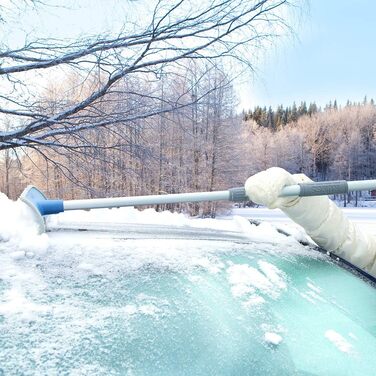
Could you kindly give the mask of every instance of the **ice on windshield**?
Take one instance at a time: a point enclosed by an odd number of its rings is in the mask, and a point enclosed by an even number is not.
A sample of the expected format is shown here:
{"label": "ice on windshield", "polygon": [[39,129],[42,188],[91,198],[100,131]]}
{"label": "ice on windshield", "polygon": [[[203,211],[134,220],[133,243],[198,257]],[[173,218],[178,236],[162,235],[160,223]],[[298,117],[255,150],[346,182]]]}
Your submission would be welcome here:
{"label": "ice on windshield", "polygon": [[[375,368],[375,289],[360,279],[335,265],[322,254],[301,245],[292,237],[281,235],[271,226],[255,226],[239,219],[220,221],[191,220],[171,214],[172,234],[181,220],[181,227],[194,226],[217,231],[222,229],[248,235],[239,240],[227,241],[201,238],[199,229],[191,238],[175,239],[128,237],[126,232],[120,233],[60,231],[39,235],[26,225],[28,213],[21,211],[18,218],[9,216],[9,223],[13,220],[18,223],[17,232],[2,230],[0,248],[0,366],[4,374],[26,374],[32,369],[36,374],[165,375],[252,374],[256,375],[327,374],[369,375]],[[123,223],[131,223],[131,214],[158,224],[157,217],[166,226],[170,214],[144,213],[129,209],[130,216],[120,210]],[[0,199],[2,207],[19,204]],[[97,213],[92,218],[103,224],[106,220]],[[82,213],[88,223],[91,213]]]}

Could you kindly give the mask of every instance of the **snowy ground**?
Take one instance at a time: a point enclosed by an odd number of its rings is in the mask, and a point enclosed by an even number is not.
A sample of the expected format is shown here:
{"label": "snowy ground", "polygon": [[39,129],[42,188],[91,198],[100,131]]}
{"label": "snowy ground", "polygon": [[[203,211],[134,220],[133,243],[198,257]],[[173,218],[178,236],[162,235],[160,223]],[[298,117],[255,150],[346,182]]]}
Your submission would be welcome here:
{"label": "snowy ground", "polygon": [[[279,209],[271,210],[264,208],[236,208],[232,210],[234,215],[240,216],[249,219],[253,219],[274,224],[276,226],[286,226],[296,228],[300,228]],[[376,208],[362,207],[364,208],[342,208],[347,217],[352,221],[356,223],[365,230],[376,234]]]}

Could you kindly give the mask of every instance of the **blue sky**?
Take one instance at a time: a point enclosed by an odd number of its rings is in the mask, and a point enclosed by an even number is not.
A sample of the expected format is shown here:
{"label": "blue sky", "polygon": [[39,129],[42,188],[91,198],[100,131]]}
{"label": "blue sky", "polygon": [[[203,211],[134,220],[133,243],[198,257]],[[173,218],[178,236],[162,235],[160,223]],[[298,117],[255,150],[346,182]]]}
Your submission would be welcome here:
{"label": "blue sky", "polygon": [[335,99],[340,103],[345,104],[347,99],[354,101],[362,101],[365,95],[376,100],[376,0],[311,0],[307,9],[301,20],[300,24],[292,22],[298,40],[291,39],[280,41],[275,49],[267,53],[264,59],[264,63],[257,66],[258,73],[240,94],[242,108],[252,108],[256,105],[269,106],[275,107],[279,104],[290,105],[294,101],[298,102],[302,100],[313,101],[321,105]]}

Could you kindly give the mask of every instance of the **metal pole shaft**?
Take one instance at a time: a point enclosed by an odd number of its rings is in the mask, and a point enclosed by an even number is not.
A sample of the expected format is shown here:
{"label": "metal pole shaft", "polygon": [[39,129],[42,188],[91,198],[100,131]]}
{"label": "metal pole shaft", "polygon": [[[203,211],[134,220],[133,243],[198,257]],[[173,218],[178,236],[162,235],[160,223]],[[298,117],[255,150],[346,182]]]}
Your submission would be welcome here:
{"label": "metal pole shaft", "polygon": [[376,180],[363,180],[361,181],[349,181],[348,184],[349,191],[355,191],[368,190],[372,190],[376,189]]}
{"label": "metal pole shaft", "polygon": [[229,200],[230,198],[230,191],[218,191],[214,192],[187,193],[177,194],[154,195],[131,197],[108,198],[98,199],[76,200],[72,200],[64,201],[64,210],[72,210],[106,208],[145,205],[152,205],[174,203],[210,201]]}

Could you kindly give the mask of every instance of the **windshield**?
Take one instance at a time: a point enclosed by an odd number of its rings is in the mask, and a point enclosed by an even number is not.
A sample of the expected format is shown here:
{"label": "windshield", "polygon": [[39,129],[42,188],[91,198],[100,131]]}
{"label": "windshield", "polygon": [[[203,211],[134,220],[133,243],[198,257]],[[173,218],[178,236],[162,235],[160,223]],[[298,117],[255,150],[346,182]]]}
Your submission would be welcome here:
{"label": "windshield", "polygon": [[[192,239],[111,239],[88,234],[83,247],[71,236],[69,245],[61,241],[68,235],[56,234],[54,248],[35,258],[7,259],[1,253],[0,298],[0,367],[5,374],[176,375],[326,375],[330,374],[353,375],[373,374],[376,364],[376,290],[372,285],[337,265],[326,256],[295,243],[276,244],[235,241]],[[86,246],[91,238],[91,247]]]}

